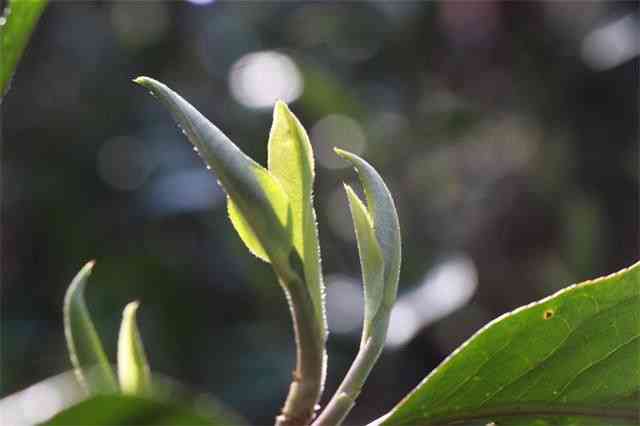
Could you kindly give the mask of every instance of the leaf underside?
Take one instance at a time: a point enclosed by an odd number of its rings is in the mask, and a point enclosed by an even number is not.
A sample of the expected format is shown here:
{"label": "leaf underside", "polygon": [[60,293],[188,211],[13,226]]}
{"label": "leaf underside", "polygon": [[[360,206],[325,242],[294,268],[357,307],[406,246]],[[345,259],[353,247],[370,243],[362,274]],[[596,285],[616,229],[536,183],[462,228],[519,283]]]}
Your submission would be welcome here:
{"label": "leaf underside", "polygon": [[483,328],[448,358],[386,416],[375,423],[386,426],[409,425],[484,425],[494,423],[499,426],[535,425],[540,426],[582,426],[640,425],[640,262],[632,266],[615,274],[569,287],[548,298],[518,309],[495,320]]}
{"label": "leaf underside", "polygon": [[233,201],[229,208],[232,223],[251,252],[261,259],[271,262],[285,262],[291,249],[290,224],[290,208],[288,198],[279,181],[270,174],[266,169],[244,154],[219,128],[214,125],[193,106],[178,94],[162,83],[148,77],[138,77],[133,81],[150,90],[171,113],[183,132],[207,165],[217,176],[222,187]]}

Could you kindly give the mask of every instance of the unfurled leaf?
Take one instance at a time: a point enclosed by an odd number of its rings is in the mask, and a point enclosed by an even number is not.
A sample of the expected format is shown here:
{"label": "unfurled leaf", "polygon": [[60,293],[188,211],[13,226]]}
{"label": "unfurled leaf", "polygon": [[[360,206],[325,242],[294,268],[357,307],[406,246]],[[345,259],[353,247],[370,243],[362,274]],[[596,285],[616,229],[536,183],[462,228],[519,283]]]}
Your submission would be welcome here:
{"label": "unfurled leaf", "polygon": [[6,93],[15,70],[27,44],[34,28],[47,3],[47,0],[10,0],[2,4],[6,4],[5,9],[0,11],[0,99]]}
{"label": "unfurled leaf", "polygon": [[66,293],[64,303],[64,327],[70,358],[78,379],[91,394],[102,393],[113,393],[118,391],[118,386],[115,375],[104,351],[102,344],[91,319],[84,298],[84,289],[95,262],[90,261],[80,270],[73,280]]}
{"label": "unfurled leaf", "polygon": [[608,276],[569,287],[552,296],[504,315],[484,327],[450,356],[388,414],[374,424],[383,426],[420,425],[488,424],[502,426],[589,426],[640,425],[640,270],[640,262],[629,268]]}
{"label": "unfurled leaf", "polygon": [[306,285],[309,290],[315,309],[322,336],[326,338],[326,325],[324,299],[324,287],[321,270],[320,251],[315,211],[313,205],[313,186],[315,174],[313,153],[309,138],[304,128],[285,103],[278,101],[274,107],[273,120],[268,143],[268,170],[279,181],[288,197],[291,208],[291,227],[293,244],[302,259]]}
{"label": "unfurled leaf", "polygon": [[[362,184],[367,202],[366,216],[363,211],[364,205],[348,186],[346,187],[357,235],[365,288],[365,322],[363,340],[373,331],[372,327],[376,327],[375,322],[380,321],[380,326],[385,330],[375,330],[385,335],[391,308],[396,298],[400,268],[401,256],[400,227],[397,214],[392,197],[383,180],[374,168],[358,156],[340,149],[335,149],[337,154],[354,165]],[[382,265],[377,265],[378,249],[381,255]]]}
{"label": "unfurled leaf", "polygon": [[139,302],[131,302],[125,307],[118,340],[118,376],[121,389],[123,393],[135,395],[149,395],[151,392],[151,384],[150,371],[142,342],[136,322],[136,314]]}
{"label": "unfurled leaf", "polygon": [[138,77],[133,81],[145,87],[166,106],[189,140],[208,166],[215,172],[222,186],[232,201],[229,210],[232,221],[244,242],[255,255],[265,260],[283,267],[288,267],[288,258],[292,245],[290,233],[290,208],[288,198],[281,185],[266,169],[247,156],[216,127],[191,105],[176,93],[162,83],[147,77]]}

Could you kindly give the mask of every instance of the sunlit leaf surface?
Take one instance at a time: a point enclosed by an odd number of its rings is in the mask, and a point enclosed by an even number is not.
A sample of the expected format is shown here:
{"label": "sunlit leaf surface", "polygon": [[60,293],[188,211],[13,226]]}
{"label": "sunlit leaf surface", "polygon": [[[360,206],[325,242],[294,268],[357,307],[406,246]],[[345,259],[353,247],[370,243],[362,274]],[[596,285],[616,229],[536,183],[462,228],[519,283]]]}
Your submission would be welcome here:
{"label": "sunlit leaf surface", "polygon": [[501,426],[531,425],[542,426],[596,425],[601,426],[640,424],[640,262],[629,268],[608,276],[572,286],[546,299],[518,309],[495,320],[481,330],[447,359],[385,417],[375,423],[386,426],[407,425],[458,425],[493,424]]}

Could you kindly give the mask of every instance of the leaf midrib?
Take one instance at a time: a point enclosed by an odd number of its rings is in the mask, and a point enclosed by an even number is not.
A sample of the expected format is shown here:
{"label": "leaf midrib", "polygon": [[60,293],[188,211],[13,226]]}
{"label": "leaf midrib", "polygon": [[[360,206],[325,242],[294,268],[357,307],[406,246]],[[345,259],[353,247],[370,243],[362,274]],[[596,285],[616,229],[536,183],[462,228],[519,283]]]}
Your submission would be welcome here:
{"label": "leaf midrib", "polygon": [[525,408],[514,406],[508,406],[483,410],[478,410],[471,414],[462,414],[444,419],[433,419],[423,423],[415,424],[415,426],[459,426],[461,422],[488,419],[495,422],[499,418],[519,416],[517,417],[537,416],[541,417],[562,416],[569,416],[590,417],[614,420],[628,420],[632,422],[636,422],[640,421],[640,414],[637,408],[588,407],[563,405],[555,407],[549,407],[549,403],[544,403],[544,405],[534,406],[530,404]]}

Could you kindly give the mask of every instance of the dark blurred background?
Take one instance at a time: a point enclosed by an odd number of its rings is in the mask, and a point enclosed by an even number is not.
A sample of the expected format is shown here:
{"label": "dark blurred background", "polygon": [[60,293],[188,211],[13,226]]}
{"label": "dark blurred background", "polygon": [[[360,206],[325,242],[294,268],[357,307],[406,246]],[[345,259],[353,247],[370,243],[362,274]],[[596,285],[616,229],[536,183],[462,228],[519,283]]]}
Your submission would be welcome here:
{"label": "dark blurred background", "polygon": [[163,81],[187,98],[257,161],[266,164],[266,145],[274,100],[285,99],[307,127],[317,156],[316,203],[326,283],[330,330],[327,399],[349,366],[357,348],[361,316],[360,273],[351,220],[341,182],[354,180],[356,175],[329,151],[335,145],[361,154],[379,170],[395,196],[402,228],[404,257],[398,306],[390,329],[389,342],[349,421],[359,425],[386,412],[456,347],[490,319],[572,283],[618,270],[638,258],[638,87],[639,21],[636,2],[453,2],[263,3],[198,1],[185,2],[52,2],[44,13],[2,107],[2,397],[69,368],[62,326],[62,299],[69,281],[86,260],[98,259],[86,297],[107,350],[114,361],[121,309],[131,300],[140,300],[139,323],[152,368],[215,396],[256,424],[271,424],[287,392],[294,361],[294,345],[287,304],[269,266],[250,256],[228,222],[223,194],[164,109],[130,79],[145,74]]}

